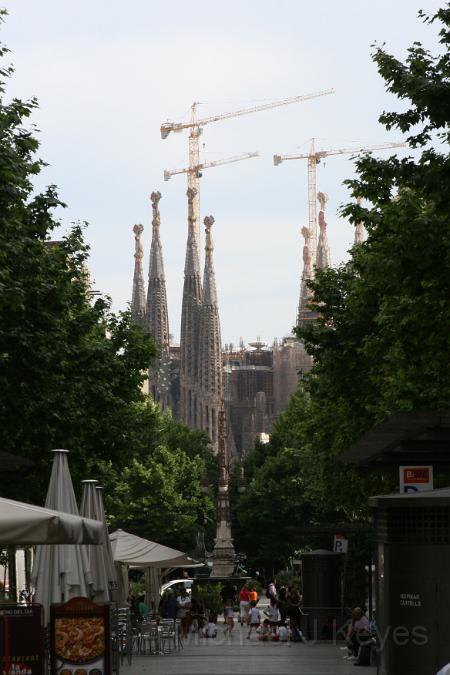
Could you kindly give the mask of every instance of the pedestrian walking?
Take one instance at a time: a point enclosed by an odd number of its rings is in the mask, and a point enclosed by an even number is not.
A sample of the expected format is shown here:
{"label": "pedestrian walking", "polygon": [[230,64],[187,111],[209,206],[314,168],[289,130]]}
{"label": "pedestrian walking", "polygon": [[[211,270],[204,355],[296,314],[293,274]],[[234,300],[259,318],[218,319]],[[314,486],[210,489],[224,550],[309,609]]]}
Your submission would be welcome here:
{"label": "pedestrian walking", "polygon": [[250,639],[253,628],[256,632],[260,626],[261,622],[261,615],[259,610],[256,606],[256,601],[251,602],[250,615],[250,622],[249,631],[246,639]]}
{"label": "pedestrian walking", "polygon": [[240,612],[240,617],[241,625],[246,625],[249,621],[250,599],[250,593],[247,584],[244,584],[239,594]]}
{"label": "pedestrian walking", "polygon": [[277,600],[271,599],[270,603],[265,613],[268,618],[273,633],[275,633],[279,622],[279,613]]}
{"label": "pedestrian walking", "polygon": [[224,633],[226,636],[227,632],[230,637],[234,626],[234,610],[232,602],[230,598],[227,602],[225,609],[225,613],[226,625]]}

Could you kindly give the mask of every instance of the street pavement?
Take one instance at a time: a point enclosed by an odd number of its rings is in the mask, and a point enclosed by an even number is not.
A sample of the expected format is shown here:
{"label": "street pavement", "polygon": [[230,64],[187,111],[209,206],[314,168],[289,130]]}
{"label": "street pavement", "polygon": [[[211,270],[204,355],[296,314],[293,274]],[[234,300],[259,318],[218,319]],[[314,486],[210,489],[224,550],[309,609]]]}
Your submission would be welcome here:
{"label": "street pavement", "polygon": [[219,627],[217,639],[200,638],[197,634],[190,635],[188,640],[184,642],[184,649],[161,656],[133,656],[131,667],[125,664],[121,667],[121,675],[186,675],[347,675],[361,671],[369,675],[375,675],[376,667],[354,667],[353,663],[342,659],[345,653],[340,649],[341,643],[294,643],[260,642],[254,634],[250,640],[246,640],[246,631],[237,625],[231,637],[224,638],[222,623]]}

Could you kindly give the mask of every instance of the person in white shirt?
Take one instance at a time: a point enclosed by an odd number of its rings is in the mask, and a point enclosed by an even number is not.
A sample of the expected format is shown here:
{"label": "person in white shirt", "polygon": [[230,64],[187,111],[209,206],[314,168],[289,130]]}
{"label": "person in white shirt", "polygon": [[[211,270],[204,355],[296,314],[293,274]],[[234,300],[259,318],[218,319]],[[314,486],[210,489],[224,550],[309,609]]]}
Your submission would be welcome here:
{"label": "person in white shirt", "polygon": [[183,637],[187,637],[192,621],[192,617],[189,611],[191,607],[191,600],[187,593],[186,589],[184,587],[177,598],[177,618],[181,620],[181,624],[182,632]]}
{"label": "person in white shirt", "polygon": [[250,616],[250,625],[248,634],[246,639],[250,639],[251,634],[253,629],[256,631],[259,627],[261,623],[261,615],[259,610],[256,606],[256,602],[252,601],[251,603]]}
{"label": "person in white shirt", "polygon": [[277,600],[271,599],[270,603],[265,613],[269,620],[273,632],[275,632],[279,622],[279,613]]}
{"label": "person in white shirt", "polygon": [[212,617],[210,617],[206,628],[206,637],[213,638],[215,638],[217,634],[217,628],[216,623],[212,621]]}
{"label": "person in white shirt", "polygon": [[278,629],[279,641],[282,642],[286,642],[289,640],[289,636],[288,629],[285,624],[281,624]]}

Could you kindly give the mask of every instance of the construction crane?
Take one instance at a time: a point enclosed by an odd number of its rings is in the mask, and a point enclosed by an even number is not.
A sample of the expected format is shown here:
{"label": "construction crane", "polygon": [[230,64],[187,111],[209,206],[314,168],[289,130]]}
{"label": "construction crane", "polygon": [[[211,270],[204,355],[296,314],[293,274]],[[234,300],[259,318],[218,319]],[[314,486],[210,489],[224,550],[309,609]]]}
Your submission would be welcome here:
{"label": "construction crane", "polygon": [[164,170],[164,180],[167,181],[174,175],[185,173],[194,172],[197,174],[197,178],[200,178],[204,169],[208,168],[236,162],[247,159],[248,159],[260,156],[258,152],[252,152],[250,153],[245,153],[227,158],[220,159],[213,161],[205,162],[201,163],[194,167],[189,167],[181,169],[169,170]]}
{"label": "construction crane", "polygon": [[283,162],[288,160],[307,159],[308,163],[308,214],[309,228],[312,245],[312,259],[314,262],[316,258],[317,242],[317,214],[316,205],[317,199],[316,176],[316,168],[322,159],[329,156],[345,154],[356,154],[362,152],[387,149],[392,148],[405,147],[406,143],[386,143],[364,147],[324,150],[316,151],[315,146],[315,139],[311,139],[311,144],[309,153],[292,155],[273,155],[273,164],[277,166]]}
{"label": "construction crane", "polygon": [[193,204],[193,209],[198,242],[200,237],[200,190],[198,173],[194,168],[200,165],[199,154],[199,138],[202,132],[202,127],[213,122],[220,121],[228,119],[308,100],[335,93],[333,89],[329,89],[305,95],[288,98],[235,111],[198,119],[198,113],[197,108],[200,102],[194,102],[191,107],[191,117],[190,122],[182,123],[166,122],[162,124],[160,130],[162,139],[166,139],[172,132],[176,133],[181,132],[185,129],[190,129],[189,140],[189,170],[186,171],[188,178],[188,188],[194,188],[196,191]]}

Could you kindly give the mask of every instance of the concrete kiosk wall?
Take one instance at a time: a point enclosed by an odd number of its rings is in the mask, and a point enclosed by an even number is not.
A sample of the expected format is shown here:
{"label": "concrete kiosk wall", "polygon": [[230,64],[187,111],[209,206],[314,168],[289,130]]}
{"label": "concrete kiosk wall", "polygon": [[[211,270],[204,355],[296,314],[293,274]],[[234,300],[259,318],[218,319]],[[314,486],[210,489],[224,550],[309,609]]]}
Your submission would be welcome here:
{"label": "concrete kiosk wall", "polygon": [[433,675],[446,664],[450,662],[450,639],[449,635],[450,597],[450,488],[412,494],[379,496],[370,498],[369,503],[374,509],[375,516],[377,547],[377,621],[382,646],[378,671],[379,675]]}

